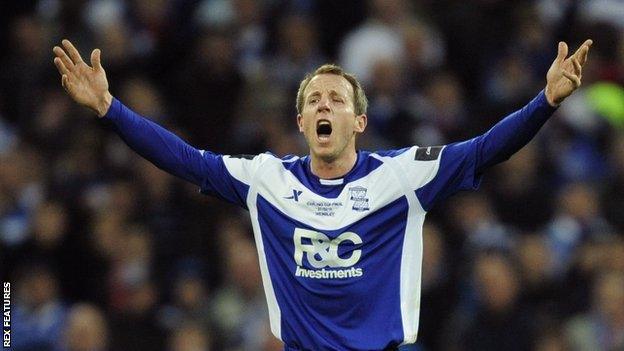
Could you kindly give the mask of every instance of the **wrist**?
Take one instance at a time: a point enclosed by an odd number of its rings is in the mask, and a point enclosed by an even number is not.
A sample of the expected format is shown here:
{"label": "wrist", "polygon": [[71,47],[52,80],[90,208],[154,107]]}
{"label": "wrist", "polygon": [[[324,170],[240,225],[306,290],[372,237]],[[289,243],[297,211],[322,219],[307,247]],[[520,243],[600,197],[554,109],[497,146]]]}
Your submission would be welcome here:
{"label": "wrist", "polygon": [[101,118],[106,115],[112,103],[113,98],[109,91],[106,91],[106,92],[100,100],[97,105],[95,109],[95,111],[99,118]]}
{"label": "wrist", "polygon": [[556,100],[553,95],[551,90],[548,85],[547,85],[544,91],[545,96],[547,101],[549,105],[553,107],[557,107],[560,105],[561,101]]}

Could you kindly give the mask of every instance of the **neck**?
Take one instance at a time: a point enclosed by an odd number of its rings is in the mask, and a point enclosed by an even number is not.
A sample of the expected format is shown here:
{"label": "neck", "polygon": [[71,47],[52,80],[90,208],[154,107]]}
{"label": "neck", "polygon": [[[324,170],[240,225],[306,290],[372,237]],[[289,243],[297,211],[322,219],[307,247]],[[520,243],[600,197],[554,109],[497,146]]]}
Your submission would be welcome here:
{"label": "neck", "polygon": [[357,160],[357,154],[354,149],[353,151],[346,154],[341,157],[331,160],[325,160],[311,153],[311,161],[310,165],[312,173],[318,177],[324,179],[328,179],[339,178],[347,174],[354,166]]}

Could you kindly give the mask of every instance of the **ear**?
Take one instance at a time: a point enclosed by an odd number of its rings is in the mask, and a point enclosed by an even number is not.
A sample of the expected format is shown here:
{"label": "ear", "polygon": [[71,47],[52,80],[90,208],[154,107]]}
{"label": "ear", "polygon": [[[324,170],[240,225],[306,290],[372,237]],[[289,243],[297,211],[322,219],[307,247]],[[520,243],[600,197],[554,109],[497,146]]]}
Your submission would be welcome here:
{"label": "ear", "polygon": [[303,133],[304,131],[303,120],[303,116],[300,114],[298,114],[297,117],[297,122],[299,130],[299,132]]}
{"label": "ear", "polygon": [[355,117],[354,126],[354,131],[358,133],[363,133],[367,125],[367,116],[364,114]]}

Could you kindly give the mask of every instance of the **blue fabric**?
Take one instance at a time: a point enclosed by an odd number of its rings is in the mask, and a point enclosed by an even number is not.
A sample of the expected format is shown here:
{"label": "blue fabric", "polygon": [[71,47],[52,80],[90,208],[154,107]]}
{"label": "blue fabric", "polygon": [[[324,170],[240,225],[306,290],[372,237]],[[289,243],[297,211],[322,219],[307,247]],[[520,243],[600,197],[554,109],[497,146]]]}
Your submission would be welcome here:
{"label": "blue fabric", "polygon": [[[357,222],[343,228],[321,231],[296,221],[276,208],[260,195],[257,202],[258,215],[264,249],[275,295],[282,314],[281,335],[284,343],[294,350],[346,350],[343,345],[349,345],[349,350],[382,350],[387,347],[400,344],[403,340],[400,303],[400,275],[401,257],[408,208],[406,198],[402,197]],[[361,258],[354,266],[344,269],[362,269],[362,276],[346,279],[315,279],[305,278],[293,279],[293,273],[299,268],[293,258],[294,247],[293,234],[296,228],[318,231],[333,239],[346,232],[353,232],[360,236],[365,244],[355,245],[347,241],[340,245],[338,253],[339,257],[350,257],[352,250],[362,250]],[[304,269],[315,270],[305,255],[302,262]]]}
{"label": "blue fabric", "polygon": [[528,143],[536,134],[556,109],[548,104],[543,91],[521,109],[509,115],[499,122],[484,134],[469,140],[447,145],[442,151],[439,169],[436,175],[429,183],[417,190],[416,194],[425,210],[430,210],[435,203],[461,190],[474,190],[478,189],[484,170],[506,160]]}

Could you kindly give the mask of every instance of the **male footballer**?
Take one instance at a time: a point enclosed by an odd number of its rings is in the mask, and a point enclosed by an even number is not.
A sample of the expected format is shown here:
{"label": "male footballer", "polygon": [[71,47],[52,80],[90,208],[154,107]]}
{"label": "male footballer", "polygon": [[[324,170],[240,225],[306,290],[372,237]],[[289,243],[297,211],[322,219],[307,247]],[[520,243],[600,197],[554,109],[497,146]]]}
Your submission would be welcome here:
{"label": "male footballer", "polygon": [[485,169],[507,159],[531,140],[561,102],[581,85],[582,72],[592,41],[587,39],[569,58],[567,44],[559,42],[558,54],[547,73],[545,89],[524,107],[504,118],[487,132],[472,139],[443,146],[407,147],[403,149],[371,152],[356,149],[356,139],[367,127],[367,100],[358,80],[335,65],[323,65],[302,80],[296,99],[298,127],[309,145],[309,155],[280,157],[267,153],[256,155],[219,155],[206,150],[198,150],[155,123],[135,113],[111,95],[98,48],[91,53],[91,66],[87,65],[71,42],[63,40],[61,46],[54,47],[54,62],[61,75],[62,86],[74,101],[93,110],[101,118],[110,122],[124,141],[134,150],[160,168],[199,186],[203,193],[216,196],[247,209],[252,223],[273,334],[285,343],[285,350],[393,350],[416,343],[419,319],[422,249],[422,228],[426,213],[439,201],[461,190],[477,189]]}

